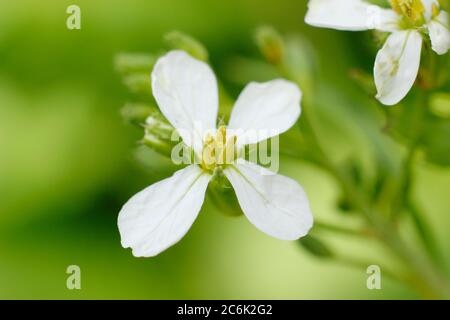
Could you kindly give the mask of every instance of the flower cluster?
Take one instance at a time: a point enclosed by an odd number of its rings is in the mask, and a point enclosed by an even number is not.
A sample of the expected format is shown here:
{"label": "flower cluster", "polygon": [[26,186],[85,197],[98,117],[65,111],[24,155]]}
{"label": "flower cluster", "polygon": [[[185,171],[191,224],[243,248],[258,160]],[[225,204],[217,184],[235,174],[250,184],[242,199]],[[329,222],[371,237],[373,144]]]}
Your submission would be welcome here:
{"label": "flower cluster", "polygon": [[[311,66],[310,59],[301,60],[309,55],[299,51],[299,42],[288,42],[274,30],[266,27],[256,34],[259,48],[267,63],[282,76],[293,81],[278,79],[262,83],[251,82],[246,86],[232,106],[231,100],[226,117],[230,121],[219,120],[219,84],[208,63],[208,52],[201,44],[181,33],[171,33],[168,39],[175,49],[154,60],[136,56],[124,71],[146,69],[145,73],[127,74],[126,83],[131,89],[153,94],[156,112],[149,112],[145,106],[137,105],[126,109],[125,115],[146,127],[144,142],[158,152],[172,155],[172,162],[185,166],[169,177],[150,186],[133,196],[120,210],[118,221],[122,247],[132,248],[133,255],[139,257],[155,256],[179,241],[191,227],[201,210],[207,190],[212,191],[215,202],[226,202],[215,194],[216,187],[232,191],[243,213],[254,226],[269,235],[282,240],[296,240],[308,234],[313,224],[313,218],[305,192],[296,181],[271,171],[261,165],[262,161],[247,161],[246,147],[261,144],[287,131],[300,119],[302,94],[299,85],[305,90],[305,106],[310,104],[312,77],[294,66]],[[449,16],[440,6],[438,0],[391,0],[381,7],[368,0],[309,0],[305,22],[314,26],[353,31],[372,30],[389,33],[375,60],[374,75],[377,92],[376,98],[385,105],[396,105],[408,94],[418,77],[421,57],[426,46],[432,49],[427,51],[433,57],[447,53],[450,48]],[[302,148],[310,150],[309,160],[332,173],[342,186],[344,207],[348,210],[357,210],[369,217],[368,222],[373,223],[372,208],[370,196],[365,195],[358,168],[350,164],[353,174],[349,174],[331,161],[321,147],[312,123],[307,111],[302,118]],[[386,200],[387,214],[380,212],[381,220],[369,226],[374,234],[384,235],[391,222],[383,220],[408,204],[409,171],[404,173],[391,187],[388,177],[392,174],[380,167],[376,183],[383,187],[394,188],[393,197]],[[416,147],[430,139],[424,129],[429,127],[424,120],[419,126],[422,131],[399,128],[400,135],[412,140],[405,167],[407,171],[413,158]],[[317,256],[330,257],[335,255],[311,234],[299,242]],[[449,149],[442,139],[433,139],[426,157],[450,162],[441,155]],[[445,134],[449,127],[447,121],[427,113],[428,120],[443,124],[433,128],[433,137],[438,129]],[[187,149],[188,154],[175,159],[179,144],[175,146],[172,137],[174,132],[182,141],[182,150]]]}
{"label": "flower cluster", "polygon": [[385,105],[393,105],[398,103],[408,94],[416,79],[419,69],[422,46],[425,38],[429,37],[433,50],[440,55],[447,53],[450,47],[449,14],[441,9],[437,0],[390,0],[391,9],[382,8],[363,0],[310,0],[305,22],[313,26],[353,31],[372,30],[377,30],[391,33],[383,47],[378,53],[375,61],[374,72],[375,83],[378,91],[376,98]]}

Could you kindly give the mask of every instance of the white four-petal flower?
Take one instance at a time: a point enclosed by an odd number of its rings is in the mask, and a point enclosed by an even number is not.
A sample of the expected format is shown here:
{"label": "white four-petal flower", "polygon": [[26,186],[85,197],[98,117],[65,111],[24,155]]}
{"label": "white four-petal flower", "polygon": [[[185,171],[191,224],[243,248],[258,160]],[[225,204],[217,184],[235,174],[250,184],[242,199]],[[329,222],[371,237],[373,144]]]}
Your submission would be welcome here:
{"label": "white four-petal flower", "polygon": [[[126,248],[131,247],[135,256],[142,257],[155,256],[180,240],[191,227],[201,208],[212,172],[197,164],[192,164],[178,171],[172,176],[150,186],[133,196],[123,207],[119,214],[118,223],[122,246]],[[152,85],[153,93],[162,113],[179,132],[185,144],[193,148],[198,155],[202,154],[205,143],[205,132],[216,127],[216,119],[218,112],[218,91],[216,79],[211,69],[206,63],[196,60],[183,51],[171,51],[157,61],[152,73]],[[260,230],[274,237],[285,240],[294,240],[306,235],[312,226],[313,221],[307,198],[301,186],[292,179],[276,174],[268,174],[265,169],[256,164],[238,158],[236,161],[223,167],[223,172],[233,186],[239,203],[246,217]],[[261,84],[251,82],[240,95],[233,109],[227,129],[239,131],[235,141],[237,148],[269,138],[275,134],[285,132],[295,123],[300,114],[301,92],[295,84],[281,79]],[[256,136],[246,134],[252,130],[265,129],[266,134]]]}
{"label": "white four-petal flower", "polygon": [[[439,2],[435,0],[417,0],[391,0],[392,6],[398,6],[397,10],[391,9],[386,9],[370,4],[363,0],[309,0],[308,11],[305,18],[305,22],[313,26],[331,28],[341,30],[359,31],[374,29],[392,33],[377,55],[374,70],[374,76],[377,89],[377,99],[385,105],[393,105],[398,103],[407,95],[414,83],[419,69],[422,45],[422,37],[421,32],[427,32],[430,38],[433,50],[440,55],[447,53],[450,48],[449,13],[439,9]],[[421,19],[416,19],[415,23],[408,23],[404,16],[410,13],[419,15]],[[400,7],[404,8],[405,14],[400,14]]]}

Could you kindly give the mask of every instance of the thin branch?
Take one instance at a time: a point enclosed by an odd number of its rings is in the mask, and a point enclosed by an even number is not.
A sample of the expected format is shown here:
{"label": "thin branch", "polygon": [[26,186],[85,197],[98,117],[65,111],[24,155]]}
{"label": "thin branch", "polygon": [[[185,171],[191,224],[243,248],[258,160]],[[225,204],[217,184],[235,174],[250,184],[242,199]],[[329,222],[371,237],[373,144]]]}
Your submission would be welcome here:
{"label": "thin branch", "polygon": [[365,237],[375,237],[376,235],[372,230],[368,229],[355,229],[342,226],[323,222],[316,221],[314,224],[314,227],[320,230],[328,231],[350,236]]}

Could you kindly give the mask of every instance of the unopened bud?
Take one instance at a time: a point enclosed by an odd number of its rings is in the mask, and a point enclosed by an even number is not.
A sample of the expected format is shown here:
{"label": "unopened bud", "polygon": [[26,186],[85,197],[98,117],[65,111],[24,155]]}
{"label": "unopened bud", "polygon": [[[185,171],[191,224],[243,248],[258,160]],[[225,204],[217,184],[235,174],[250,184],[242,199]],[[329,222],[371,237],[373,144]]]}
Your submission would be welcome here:
{"label": "unopened bud", "polygon": [[333,253],[329,247],[327,246],[319,239],[310,235],[308,235],[298,240],[299,244],[306,250],[313,255],[320,258],[331,258],[333,257]]}
{"label": "unopened bud", "polygon": [[435,93],[431,95],[430,100],[430,111],[435,115],[441,118],[450,119],[450,94],[442,92],[438,92],[440,93]]}
{"label": "unopened bud", "polygon": [[208,52],[204,45],[200,42],[194,38],[186,34],[177,31],[173,31],[165,35],[165,40],[168,46],[172,49],[177,49],[185,51],[195,58],[204,61],[208,61]]}
{"label": "unopened bud", "polygon": [[151,95],[152,93],[151,88],[150,73],[136,73],[125,76],[123,80],[124,84],[134,93],[139,94]]}
{"label": "unopened bud", "polygon": [[165,120],[165,119],[160,113],[155,111],[148,115],[145,121],[145,128],[146,134],[150,134],[169,141],[171,140],[174,130],[175,130],[173,126]]}
{"label": "unopened bud", "polygon": [[172,150],[173,146],[167,141],[158,137],[158,136],[146,133],[142,141],[142,143],[158,153],[167,157],[170,157],[171,155]]}
{"label": "unopened bud", "polygon": [[115,58],[115,66],[116,70],[122,74],[127,74],[140,73],[149,75],[156,61],[155,57],[151,55],[147,54],[139,53],[124,53],[118,54]]}
{"label": "unopened bud", "polygon": [[285,48],[284,47],[284,42],[282,38],[275,29],[269,26],[264,26],[257,29],[255,34],[256,42],[261,53],[268,62],[272,64],[277,65],[283,61],[284,57]]}
{"label": "unopened bud", "polygon": [[146,120],[153,111],[154,113],[155,107],[153,106],[141,103],[127,103],[121,110],[121,114],[124,119],[128,122],[140,126],[144,124]]}
{"label": "unopened bud", "polygon": [[159,112],[153,111],[147,117],[144,124],[145,132],[143,143],[149,147],[160,153],[165,156],[171,157],[172,150],[179,141],[175,141],[172,137],[175,130],[173,126],[171,126]]}
{"label": "unopened bud", "polygon": [[371,75],[360,69],[350,69],[349,74],[350,78],[358,84],[369,96],[373,96],[375,95],[377,91]]}

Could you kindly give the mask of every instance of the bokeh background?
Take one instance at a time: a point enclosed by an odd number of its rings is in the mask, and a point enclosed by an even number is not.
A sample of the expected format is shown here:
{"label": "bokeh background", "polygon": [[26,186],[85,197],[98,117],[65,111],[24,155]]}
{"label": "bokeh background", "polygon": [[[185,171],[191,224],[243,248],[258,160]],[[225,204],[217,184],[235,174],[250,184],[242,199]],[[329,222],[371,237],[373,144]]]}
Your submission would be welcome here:
{"label": "bokeh background", "polygon": [[[114,57],[121,52],[157,52],[163,48],[163,35],[168,31],[179,30],[193,35],[207,46],[216,72],[234,95],[241,89],[233,62],[238,56],[257,57],[258,53],[254,43],[253,31],[261,24],[275,26],[280,32],[301,34],[315,49],[321,88],[319,113],[324,120],[322,138],[331,157],[343,158],[350,154],[365,156],[368,143],[363,131],[376,126],[377,105],[348,77],[348,69],[356,67],[370,72],[375,53],[367,44],[367,35],[311,28],[303,23],[306,0],[236,0],[220,1],[182,0],[75,1],[31,0],[10,1],[0,0],[0,298],[79,299],[198,299],[314,299],[361,299],[418,298],[415,293],[402,284],[383,277],[382,290],[368,290],[366,286],[367,270],[316,258],[301,249],[298,243],[277,241],[258,231],[243,216],[236,218],[225,217],[207,201],[192,229],[181,242],[155,258],[139,260],[121,247],[116,221],[121,206],[133,194],[155,181],[170,175],[174,169],[165,159],[138,147],[136,141],[142,137],[142,131],[125,123],[119,111],[130,95],[114,67]],[[450,223],[450,170],[422,163],[417,168],[417,182],[413,191],[426,211],[439,243],[448,275],[450,271],[449,229]],[[281,158],[281,172],[300,181],[309,196],[315,218],[352,225],[352,219],[337,212],[336,203],[339,191],[330,177],[312,165],[288,158]],[[391,257],[374,243],[334,236],[328,241],[341,251],[366,257],[375,264]],[[66,289],[66,267],[73,264],[81,266],[82,290]],[[67,30],[66,25],[66,9],[71,3],[81,6],[81,30]]]}

